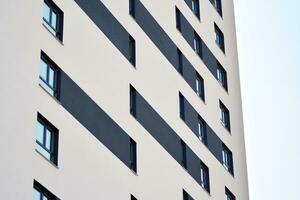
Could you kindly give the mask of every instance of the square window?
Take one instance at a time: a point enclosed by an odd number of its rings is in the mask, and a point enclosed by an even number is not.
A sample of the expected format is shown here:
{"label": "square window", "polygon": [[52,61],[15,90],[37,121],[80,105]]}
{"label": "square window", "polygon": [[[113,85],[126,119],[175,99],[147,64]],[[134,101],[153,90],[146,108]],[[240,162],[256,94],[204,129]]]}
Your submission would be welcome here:
{"label": "square window", "polygon": [[215,41],[216,43],[223,52],[225,53],[225,46],[224,35],[223,33],[216,24],[214,24],[215,28]]}
{"label": "square window", "polygon": [[62,41],[63,29],[63,13],[58,7],[52,0],[45,0],[43,4],[43,23],[51,33],[57,37],[60,41]]}
{"label": "square window", "polygon": [[41,154],[47,159],[56,165],[57,165],[58,145],[58,129],[57,129],[47,120],[41,115],[38,113],[36,129],[36,150]]}
{"label": "square window", "polygon": [[41,52],[40,67],[39,84],[51,95],[57,98],[58,100],[58,89],[59,89],[58,85],[59,75],[59,71],[60,71],[56,64],[43,52]]}

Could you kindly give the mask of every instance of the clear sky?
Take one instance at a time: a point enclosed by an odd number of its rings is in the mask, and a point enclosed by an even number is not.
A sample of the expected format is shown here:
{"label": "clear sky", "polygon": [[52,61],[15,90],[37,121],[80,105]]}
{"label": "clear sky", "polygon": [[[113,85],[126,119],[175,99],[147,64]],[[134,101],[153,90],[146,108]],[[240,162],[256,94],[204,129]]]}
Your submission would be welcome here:
{"label": "clear sky", "polygon": [[235,4],[235,9],[238,43],[244,119],[246,145],[250,196],[250,200],[300,200],[300,194],[300,85],[300,0],[234,0]]}

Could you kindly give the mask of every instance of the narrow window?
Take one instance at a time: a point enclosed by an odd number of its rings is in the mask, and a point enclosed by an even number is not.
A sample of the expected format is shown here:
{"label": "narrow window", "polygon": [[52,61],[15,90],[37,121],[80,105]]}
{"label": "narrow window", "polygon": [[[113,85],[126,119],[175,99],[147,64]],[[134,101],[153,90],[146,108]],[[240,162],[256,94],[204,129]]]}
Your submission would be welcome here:
{"label": "narrow window", "polygon": [[57,165],[58,147],[58,129],[54,127],[51,123],[38,113],[37,119],[36,136],[36,150],[41,154],[47,159],[56,165]]}
{"label": "narrow window", "polygon": [[233,194],[226,186],[225,188],[225,200],[236,200],[235,194],[234,196]]}
{"label": "narrow window", "polygon": [[200,57],[201,59],[202,57],[202,42],[200,38],[196,32],[194,32],[194,36],[193,45],[194,50]]}
{"label": "narrow window", "polygon": [[201,141],[206,145],[206,122],[200,117],[202,116],[198,116],[198,137],[200,140]]}
{"label": "narrow window", "polygon": [[136,66],[136,46],[135,41],[130,35],[129,37],[129,59],[130,63],[134,66]]}
{"label": "narrow window", "polygon": [[182,61],[183,57],[182,52],[177,48],[178,62],[178,69],[177,69],[180,74],[183,75],[183,59]]}
{"label": "narrow window", "polygon": [[223,52],[225,53],[225,46],[224,35],[223,33],[216,24],[216,23],[214,24],[215,30],[215,41],[216,43]]}
{"label": "narrow window", "polygon": [[200,176],[200,184],[203,188],[209,192],[210,191],[209,184],[209,171],[207,166],[202,162],[201,161]]}
{"label": "narrow window", "polygon": [[222,155],[223,165],[227,171],[229,171],[233,176],[233,160],[232,153],[227,147],[224,143],[223,146]]}
{"label": "narrow window", "polygon": [[132,116],[136,117],[136,91],[134,87],[130,85],[130,112]]}
{"label": "narrow window", "polygon": [[178,8],[177,7],[175,8],[176,12],[176,27],[181,33],[181,14]]}
{"label": "narrow window", "polygon": [[180,109],[179,107],[180,113],[180,118],[183,120],[185,120],[185,111],[184,102],[184,98],[182,94],[180,92],[179,95],[179,105]]}
{"label": "narrow window", "polygon": [[34,180],[33,193],[33,199],[36,200],[58,200],[58,198],[48,190],[39,183],[38,182]]}
{"label": "narrow window", "polygon": [[204,101],[205,100],[204,89],[204,81],[202,77],[196,72],[196,92],[199,97]]}
{"label": "narrow window", "polygon": [[183,200],[190,200],[190,198],[188,197],[190,197],[188,193],[184,190],[183,191]]}
{"label": "narrow window", "polygon": [[136,3],[135,5],[135,0],[129,0],[129,13],[134,19],[135,17],[135,7]]}
{"label": "narrow window", "polygon": [[60,71],[56,64],[43,52],[41,52],[40,67],[39,84],[51,95],[57,98],[58,100],[58,85],[59,71]]}
{"label": "narrow window", "polygon": [[186,146],[185,142],[181,140],[181,144],[182,154],[182,160],[181,165],[186,169],[187,168],[187,164],[186,151]]}
{"label": "narrow window", "polygon": [[130,169],[134,171],[135,172],[137,172],[137,158],[136,160],[137,155],[135,154],[137,154],[136,149],[136,142],[132,139],[130,139]]}
{"label": "narrow window", "polygon": [[200,9],[199,0],[192,0],[191,3],[192,4],[191,7],[193,12],[198,19],[200,19]]}
{"label": "narrow window", "polygon": [[218,63],[217,72],[217,77],[218,81],[223,87],[226,91],[228,90],[227,83],[227,74],[225,70],[221,65],[222,64]]}
{"label": "narrow window", "polygon": [[221,0],[213,0],[214,4],[214,6],[221,17],[222,17],[222,4]]}
{"label": "narrow window", "polygon": [[229,111],[224,104],[221,101],[219,102],[220,106],[220,120],[222,125],[229,131],[230,131],[230,116]]}
{"label": "narrow window", "polygon": [[43,23],[46,28],[61,41],[62,41],[62,39],[63,33],[62,35],[63,29],[63,13],[58,7],[52,0],[45,0],[43,4]]}
{"label": "narrow window", "polygon": [[135,198],[132,194],[130,199],[133,200],[137,200],[137,198]]}

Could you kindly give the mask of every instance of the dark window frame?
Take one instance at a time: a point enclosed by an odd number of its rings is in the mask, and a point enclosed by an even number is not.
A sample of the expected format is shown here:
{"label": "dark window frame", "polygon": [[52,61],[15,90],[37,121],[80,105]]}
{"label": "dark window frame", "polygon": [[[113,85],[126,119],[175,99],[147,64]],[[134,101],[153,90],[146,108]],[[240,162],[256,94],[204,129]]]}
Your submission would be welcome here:
{"label": "dark window frame", "polygon": [[217,45],[225,55],[225,41],[224,34],[221,30],[216,23],[214,23],[214,27],[215,31],[216,39],[215,41]]}
{"label": "dark window frame", "polygon": [[184,103],[185,99],[184,101],[184,97],[180,92],[179,95],[179,111],[180,117],[184,122],[185,120],[185,108]]}
{"label": "dark window frame", "polygon": [[[49,72],[50,68],[53,70],[54,74],[54,86],[52,87],[48,82],[48,80],[44,80],[45,79],[40,76],[40,71],[39,74],[39,80],[43,82],[48,87],[53,91],[53,96],[51,93],[50,95],[54,97],[58,100],[59,100],[60,88],[60,75],[61,71],[59,67],[57,65],[45,52],[41,51],[41,55],[40,60],[41,60],[46,63],[47,67],[47,79],[49,78]],[[41,87],[45,88],[41,85],[40,83]],[[45,90],[47,91],[46,87]]]}
{"label": "dark window frame", "polygon": [[130,35],[129,36],[129,61],[135,68],[136,66],[136,43],[134,38]]}
{"label": "dark window frame", "polygon": [[220,84],[226,91],[228,91],[228,87],[227,74],[226,70],[222,67],[222,66],[218,61],[217,74],[217,79]]}
{"label": "dark window frame", "polygon": [[41,144],[36,138],[36,144],[37,144],[47,152],[50,154],[50,159],[51,160],[47,159],[55,165],[57,166],[58,164],[58,150],[59,130],[42,115],[39,113],[37,113],[37,122],[39,122],[44,127],[43,134],[43,143],[45,143],[46,130],[50,130],[48,131],[51,132],[51,149],[48,150],[46,146],[45,148],[45,144]]}
{"label": "dark window frame", "polygon": [[57,197],[51,192],[41,184],[38,181],[34,180],[33,184],[33,188],[41,194],[43,195],[43,196],[41,196],[41,200],[44,198],[42,197],[44,196],[45,196],[49,199],[47,200],[59,200],[59,198]]}
{"label": "dark window frame", "polygon": [[205,100],[205,95],[204,84],[204,80],[201,75],[197,72],[196,73],[196,92],[197,96],[201,98],[204,102]]}
{"label": "dark window frame", "polygon": [[234,194],[226,187],[225,186],[225,190],[226,200],[236,200],[236,198]]}
{"label": "dark window frame", "polygon": [[205,189],[209,194],[210,192],[210,188],[209,173],[209,169],[202,161],[201,164],[200,170],[202,170],[203,174],[203,181],[202,178],[202,174],[200,174],[200,183],[201,187]]}
{"label": "dark window frame", "polygon": [[[195,16],[199,19],[200,19],[200,12],[201,14],[200,9],[200,5],[199,0],[191,0],[191,9]],[[197,9],[194,9],[193,5],[197,6],[195,8]]]}
{"label": "dark window frame", "polygon": [[180,10],[176,7],[175,8],[175,13],[176,23],[176,27],[179,32],[181,32],[181,14]]}
{"label": "dark window frame", "polygon": [[[46,23],[46,27],[52,29],[52,31],[50,30],[51,34],[53,30],[55,33],[55,37],[57,37],[62,43],[63,39],[63,24],[64,14],[62,10],[51,0],[44,0],[44,3],[48,6],[50,10],[49,17],[50,17],[49,22],[44,18],[44,15],[42,18],[44,23]],[[56,27],[53,27],[52,24],[52,15],[53,11],[55,13],[57,17],[56,20]]]}
{"label": "dark window frame", "polygon": [[182,168],[183,166],[186,170],[187,168],[187,147],[186,143],[182,140],[181,139],[181,144],[182,158],[181,162]]}
{"label": "dark window frame", "polygon": [[[199,114],[198,117],[198,136],[199,140],[205,144],[206,146],[207,144],[207,124],[204,120]],[[199,124],[200,124],[203,134],[202,138],[201,136],[200,138],[199,129]]]}
{"label": "dark window frame", "polygon": [[200,37],[196,32],[197,31],[194,31],[193,46],[193,48],[195,52],[201,59],[203,58],[202,45],[202,41]]}
{"label": "dark window frame", "polygon": [[221,102],[221,100],[219,101],[220,113],[220,121],[223,126],[230,132],[231,131],[230,116],[230,112],[226,106]]}
{"label": "dark window frame", "polygon": [[177,72],[178,70],[179,74],[183,75],[183,55],[179,48],[177,48],[178,63],[178,67]]}
{"label": "dark window frame", "polygon": [[[222,159],[223,165],[227,171],[233,175],[234,175],[234,168],[233,159],[233,155],[229,148],[223,143],[222,146]],[[224,159],[226,155],[226,159],[224,161]]]}
{"label": "dark window frame", "polygon": [[136,93],[137,93],[135,88],[131,85],[130,86],[130,104],[129,102],[130,106],[129,104],[130,108],[130,114],[135,117],[136,117]]}
{"label": "dark window frame", "polygon": [[214,2],[214,6],[217,11],[221,17],[223,17],[222,2],[222,0],[213,0]]}
{"label": "dark window frame", "polygon": [[129,13],[135,20],[136,10],[136,4],[135,0],[129,0]]}
{"label": "dark window frame", "polygon": [[136,173],[137,173],[137,145],[135,141],[131,138],[130,139],[130,169]]}

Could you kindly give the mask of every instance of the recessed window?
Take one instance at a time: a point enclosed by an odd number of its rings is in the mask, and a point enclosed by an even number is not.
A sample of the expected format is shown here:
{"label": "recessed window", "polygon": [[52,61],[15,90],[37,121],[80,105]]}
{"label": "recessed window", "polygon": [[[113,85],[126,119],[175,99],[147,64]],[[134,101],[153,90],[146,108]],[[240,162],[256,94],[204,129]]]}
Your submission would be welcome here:
{"label": "recessed window", "polygon": [[199,97],[204,101],[205,100],[204,89],[204,81],[202,77],[196,72],[196,92]]}
{"label": "recessed window", "polygon": [[232,194],[234,193],[230,192],[230,191],[226,186],[225,189],[225,200],[236,200],[236,197]]}
{"label": "recessed window", "polygon": [[199,0],[192,0],[191,3],[191,8],[193,12],[198,19],[200,19],[200,9]]}
{"label": "recessed window", "polygon": [[134,87],[130,85],[130,112],[132,116],[136,117],[136,91]]}
{"label": "recessed window", "polygon": [[58,81],[59,69],[55,63],[44,53],[42,51],[41,56],[40,63],[40,67],[39,84],[51,95],[57,98],[58,98]]}
{"label": "recessed window", "polygon": [[133,37],[129,36],[129,62],[134,66],[136,66],[136,45],[135,41]]}
{"label": "recessed window", "polygon": [[198,118],[198,137],[200,140],[201,141],[205,144],[206,144],[206,134],[207,136],[206,131],[206,123],[199,115]]}
{"label": "recessed window", "polygon": [[135,0],[129,0],[129,13],[134,19],[135,17]]}
{"label": "recessed window", "polygon": [[202,162],[201,164],[200,173],[200,184],[203,188],[209,192],[210,191],[209,184],[209,171],[207,166]]}
{"label": "recessed window", "polygon": [[218,81],[223,87],[226,91],[228,90],[227,83],[227,74],[225,70],[221,65],[222,64],[218,63],[217,74],[217,79]]}
{"label": "recessed window", "polygon": [[47,159],[56,165],[57,165],[58,145],[58,129],[54,127],[51,123],[38,113],[37,121],[36,134],[36,150],[41,154]]}
{"label": "recessed window", "polygon": [[181,141],[181,145],[182,155],[182,159],[181,164],[186,170],[187,166],[187,162],[186,149],[186,145],[184,141],[182,139]]}
{"label": "recessed window", "polygon": [[220,15],[222,18],[222,4],[221,0],[212,0],[213,2],[213,4],[217,11]]}
{"label": "recessed window", "polygon": [[63,31],[63,13],[58,7],[52,0],[45,0],[43,4],[43,23],[51,33],[57,37],[60,41],[62,41]]}
{"label": "recessed window", "polygon": [[136,160],[137,155],[136,146],[136,142],[132,139],[130,139],[130,166],[131,170],[134,170],[132,171],[137,172],[137,158]]}
{"label": "recessed window", "polygon": [[216,24],[214,24],[215,30],[215,41],[216,43],[223,52],[225,53],[225,46],[224,35],[223,33]]}
{"label": "recessed window", "polygon": [[227,171],[228,170],[232,175],[233,173],[233,160],[232,153],[227,147],[224,143],[223,146],[222,155],[223,165]]}
{"label": "recessed window", "polygon": [[175,8],[176,14],[176,25],[177,31],[178,29],[181,33],[181,14],[178,8],[177,7]]}
{"label": "recessed window", "polygon": [[194,32],[194,36],[193,45],[194,50],[202,59],[202,42],[200,38],[196,32]]}
{"label": "recessed window", "polygon": [[180,117],[182,120],[185,120],[185,111],[184,102],[184,98],[182,94],[180,92],[179,94],[179,103]]}
{"label": "recessed window", "polygon": [[182,75],[183,75],[183,55],[181,51],[177,48],[178,63],[178,67],[177,71]]}
{"label": "recessed window", "polygon": [[219,103],[220,107],[220,121],[223,126],[229,131],[230,131],[230,116],[229,111],[224,104],[220,101]]}
{"label": "recessed window", "polygon": [[58,198],[48,190],[39,183],[38,182],[34,180],[33,195],[33,200],[58,200]]}
{"label": "recessed window", "polygon": [[184,189],[183,191],[183,200],[194,200]]}

